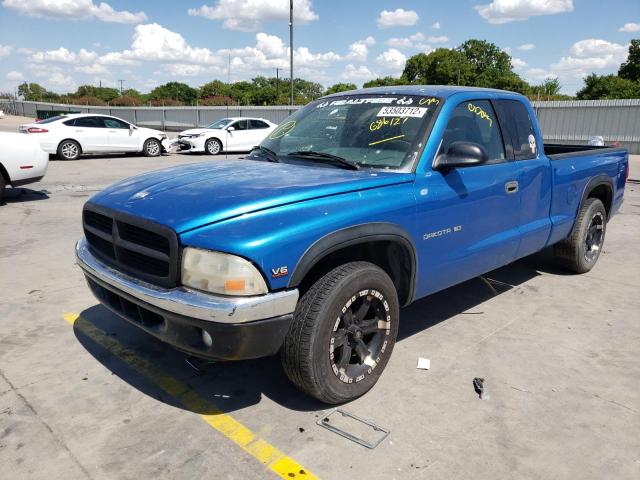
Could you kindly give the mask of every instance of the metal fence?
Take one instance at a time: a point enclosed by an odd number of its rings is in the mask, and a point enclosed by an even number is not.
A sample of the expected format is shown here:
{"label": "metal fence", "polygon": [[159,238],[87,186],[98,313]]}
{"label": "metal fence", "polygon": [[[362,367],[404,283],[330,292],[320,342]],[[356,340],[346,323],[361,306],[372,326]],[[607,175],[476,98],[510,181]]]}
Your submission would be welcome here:
{"label": "metal fence", "polygon": [[[607,144],[616,142],[629,149],[630,153],[640,154],[640,99],[623,100],[565,101],[533,102],[545,141],[557,143],[587,143],[590,136],[602,136]],[[37,110],[111,114],[141,126],[176,131],[197,126],[201,127],[206,126],[221,118],[232,116],[248,116],[265,118],[278,124],[299,107],[283,106],[175,107],[98,107],[83,105],[54,104],[39,102],[0,100],[0,108],[8,112],[29,117],[36,117]]]}

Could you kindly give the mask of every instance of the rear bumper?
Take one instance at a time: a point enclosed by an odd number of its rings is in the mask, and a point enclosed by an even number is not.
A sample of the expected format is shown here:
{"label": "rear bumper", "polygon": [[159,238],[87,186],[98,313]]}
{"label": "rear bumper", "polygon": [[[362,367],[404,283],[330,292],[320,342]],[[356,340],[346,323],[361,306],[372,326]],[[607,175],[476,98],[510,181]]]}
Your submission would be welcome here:
{"label": "rear bumper", "polygon": [[104,306],[144,331],[182,351],[201,357],[223,360],[238,360],[262,357],[275,354],[282,344],[291,322],[298,297],[298,290],[277,292],[257,297],[224,297],[206,294],[181,287],[170,289],[165,289],[139,281],[114,270],[94,257],[83,238],[76,247],[77,264],[83,269],[90,288],[96,297]]}

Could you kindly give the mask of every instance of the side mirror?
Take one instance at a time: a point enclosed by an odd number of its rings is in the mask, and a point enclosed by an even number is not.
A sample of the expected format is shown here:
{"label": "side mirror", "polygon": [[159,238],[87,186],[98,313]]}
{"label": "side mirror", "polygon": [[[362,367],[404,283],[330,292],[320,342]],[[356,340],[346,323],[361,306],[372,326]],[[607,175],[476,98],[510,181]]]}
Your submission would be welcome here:
{"label": "side mirror", "polygon": [[452,142],[446,153],[439,155],[436,160],[434,167],[437,170],[444,170],[456,167],[466,167],[485,163],[489,159],[486,150],[480,145],[476,143],[463,141]]}
{"label": "side mirror", "polygon": [[236,130],[235,129],[233,126],[231,126],[227,128],[227,131],[231,132]]}
{"label": "side mirror", "polygon": [[137,127],[131,124],[129,126],[129,130],[132,132],[137,129]]}

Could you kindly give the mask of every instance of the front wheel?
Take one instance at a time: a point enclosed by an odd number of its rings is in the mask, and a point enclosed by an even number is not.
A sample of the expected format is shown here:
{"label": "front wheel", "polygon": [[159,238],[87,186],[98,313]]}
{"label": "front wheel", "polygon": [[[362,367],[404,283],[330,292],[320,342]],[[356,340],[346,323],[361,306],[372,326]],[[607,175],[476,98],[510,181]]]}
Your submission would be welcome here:
{"label": "front wheel", "polygon": [[581,207],[571,234],[568,238],[554,246],[554,253],[560,264],[576,273],[585,273],[592,269],[597,261],[602,250],[606,232],[607,216],[606,210],[601,200],[594,198],[588,198]]}
{"label": "front wheel", "polygon": [[398,331],[399,305],[395,286],[387,274],[377,266],[367,262],[351,262],[333,269],[313,284],[300,300],[294,315],[294,319],[281,350],[281,360],[286,374],[299,389],[325,403],[337,404],[352,400],[364,394],[374,386],[390,358]]}
{"label": "front wheel", "polygon": [[222,149],[222,146],[220,141],[214,138],[210,139],[208,139],[205,144],[205,152],[211,155],[216,155],[220,153]]}
{"label": "front wheel", "polygon": [[160,142],[154,138],[146,140],[143,146],[143,155],[150,157],[155,157],[161,155],[162,148]]}

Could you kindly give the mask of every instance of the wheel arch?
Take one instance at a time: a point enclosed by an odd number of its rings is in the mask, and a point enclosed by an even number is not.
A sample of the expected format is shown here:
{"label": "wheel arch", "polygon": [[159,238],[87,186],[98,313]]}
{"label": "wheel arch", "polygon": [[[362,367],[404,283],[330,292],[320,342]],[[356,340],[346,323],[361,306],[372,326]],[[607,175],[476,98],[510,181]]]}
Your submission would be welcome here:
{"label": "wheel arch", "polygon": [[613,205],[614,189],[613,182],[610,177],[604,174],[600,174],[590,180],[585,187],[578,209],[578,213],[588,198],[596,198],[602,201],[607,214],[607,222],[609,219],[611,210]]}
{"label": "wheel arch", "polygon": [[64,138],[58,142],[58,144],[56,148],[56,152],[58,151],[62,143],[66,141],[72,141],[76,143],[79,146],[80,150],[79,154],[82,154],[84,150],[82,143],[76,139],[75,138],[67,137],[68,138]]}
{"label": "wheel arch", "polygon": [[8,172],[2,163],[1,161],[0,163],[0,176],[2,176],[4,180],[6,185],[7,185],[11,184],[11,180],[10,176]]}
{"label": "wheel arch", "polygon": [[221,147],[221,152],[226,149],[226,146],[222,139],[218,136],[212,135],[214,136],[207,137],[205,140],[204,145],[204,149],[206,153],[206,148],[207,142],[209,142],[211,140],[216,140],[220,143]]}
{"label": "wheel arch", "polygon": [[346,261],[364,260],[380,266],[391,277],[398,292],[400,304],[404,306],[412,302],[415,295],[417,272],[417,253],[410,235],[400,226],[389,223],[370,223],[346,228],[331,233],[314,242],[305,252],[297,263],[288,283],[289,288],[299,287],[303,291],[311,283],[335,266]]}

